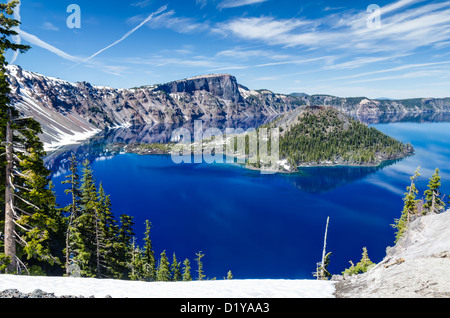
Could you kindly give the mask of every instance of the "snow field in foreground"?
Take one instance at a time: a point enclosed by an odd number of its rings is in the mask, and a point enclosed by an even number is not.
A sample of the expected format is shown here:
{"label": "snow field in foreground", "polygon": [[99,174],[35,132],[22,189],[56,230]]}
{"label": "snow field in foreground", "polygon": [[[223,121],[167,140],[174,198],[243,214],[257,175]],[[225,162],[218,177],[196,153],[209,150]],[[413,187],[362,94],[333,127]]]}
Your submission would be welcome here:
{"label": "snow field in foreground", "polygon": [[181,282],[140,282],[113,280],[103,280],[87,278],[47,277],[38,277],[7,275],[0,275],[0,292],[9,289],[16,289],[23,293],[29,293],[37,289],[60,296],[67,295],[102,298],[109,295],[115,298],[333,298],[335,287],[333,282],[327,281],[305,280],[225,280]]}

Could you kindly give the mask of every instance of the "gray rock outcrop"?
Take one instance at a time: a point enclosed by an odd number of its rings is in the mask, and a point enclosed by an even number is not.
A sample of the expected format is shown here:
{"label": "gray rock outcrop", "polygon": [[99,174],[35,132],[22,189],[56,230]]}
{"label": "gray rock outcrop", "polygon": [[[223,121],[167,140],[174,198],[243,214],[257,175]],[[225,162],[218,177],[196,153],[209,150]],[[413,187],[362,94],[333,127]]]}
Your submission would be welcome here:
{"label": "gray rock outcrop", "polygon": [[336,296],[342,298],[450,298],[450,211],[440,214],[423,216],[410,223],[408,230],[395,246],[387,248],[387,253],[383,261],[364,274],[352,276],[336,284]]}

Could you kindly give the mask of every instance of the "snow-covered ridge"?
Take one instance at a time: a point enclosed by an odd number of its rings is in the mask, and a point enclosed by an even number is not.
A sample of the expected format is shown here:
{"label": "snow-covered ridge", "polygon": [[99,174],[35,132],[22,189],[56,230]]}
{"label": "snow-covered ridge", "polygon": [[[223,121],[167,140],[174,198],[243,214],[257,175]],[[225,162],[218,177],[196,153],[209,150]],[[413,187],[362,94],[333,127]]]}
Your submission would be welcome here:
{"label": "snow-covered ridge", "polygon": [[[40,80],[44,79],[48,82],[53,84],[54,86],[61,85],[77,87],[77,83],[75,83],[58,78],[53,77],[49,76],[45,76],[41,74],[23,69],[19,66],[10,64],[5,67],[9,73],[17,78],[22,77],[26,79],[36,79]],[[94,85],[91,87],[101,90],[113,90],[115,89],[107,86],[100,86]],[[19,75],[22,74],[22,76]]]}
{"label": "snow-covered ridge", "polygon": [[[7,71],[8,71],[17,78],[22,77],[25,79],[41,79],[43,76],[37,73],[29,71],[23,69],[19,66],[15,65],[7,65],[6,67]],[[55,84],[59,84],[70,85],[75,86],[75,84],[61,79],[47,76],[46,79],[47,81]]]}

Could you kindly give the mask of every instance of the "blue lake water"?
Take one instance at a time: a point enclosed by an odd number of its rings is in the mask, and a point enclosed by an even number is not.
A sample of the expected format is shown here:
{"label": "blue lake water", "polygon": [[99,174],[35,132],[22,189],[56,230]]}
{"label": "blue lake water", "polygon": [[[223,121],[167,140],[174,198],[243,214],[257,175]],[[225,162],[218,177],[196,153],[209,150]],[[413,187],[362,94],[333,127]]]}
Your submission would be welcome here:
{"label": "blue lake water", "polygon": [[[222,279],[230,269],[236,279],[311,279],[317,264],[321,259],[326,219],[330,217],[327,250],[332,253],[329,269],[331,273],[338,274],[349,266],[349,261],[358,262],[361,258],[362,248],[367,247],[371,260],[378,263],[385,255],[385,247],[393,245],[394,231],[391,225],[400,215],[403,205],[402,198],[409,183],[409,178],[417,167],[421,166],[422,177],[418,183],[421,196],[435,168],[441,168],[442,184],[441,192],[450,194],[450,122],[435,123],[391,123],[373,125],[378,129],[402,141],[412,143],[416,151],[416,155],[378,168],[356,167],[309,168],[296,175],[264,175],[235,165],[219,164],[174,164],[169,156],[141,156],[133,154],[122,154],[97,158],[92,164],[97,182],[102,181],[107,194],[111,195],[114,213],[118,216],[123,213],[134,216],[136,236],[141,239],[145,230],[144,223],[147,219],[153,223],[152,236],[155,252],[159,255],[164,249],[170,256],[175,252],[179,261],[189,258],[194,268],[195,253],[202,251],[206,255],[203,259],[206,277]],[[70,200],[64,193],[65,186],[61,185],[65,173],[53,177],[59,204],[64,205]]]}

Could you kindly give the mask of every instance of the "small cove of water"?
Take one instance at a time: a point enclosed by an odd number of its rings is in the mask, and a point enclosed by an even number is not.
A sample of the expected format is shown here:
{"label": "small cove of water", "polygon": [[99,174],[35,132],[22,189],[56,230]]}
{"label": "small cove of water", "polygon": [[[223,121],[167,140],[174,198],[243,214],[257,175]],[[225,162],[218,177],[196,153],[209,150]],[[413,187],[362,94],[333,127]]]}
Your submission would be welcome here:
{"label": "small cove of water", "polygon": [[[111,195],[114,213],[118,216],[123,213],[134,216],[136,237],[140,240],[145,230],[144,223],[147,219],[153,223],[152,236],[155,252],[159,255],[164,249],[170,257],[175,251],[179,261],[189,258],[194,266],[195,252],[202,251],[207,255],[203,258],[206,277],[222,279],[230,269],[237,279],[265,278],[282,279],[312,279],[312,274],[321,258],[326,219],[330,217],[327,250],[332,252],[330,270],[334,275],[349,267],[349,259],[356,263],[360,260],[363,247],[367,247],[372,261],[378,262],[384,257],[386,247],[394,244],[394,231],[391,226],[400,215],[403,204],[402,198],[409,183],[409,178],[417,167],[421,166],[422,177],[417,184],[421,195],[435,168],[441,168],[442,184],[442,193],[450,193],[450,123],[417,123],[405,122],[373,125],[378,129],[404,142],[411,142],[416,151],[415,155],[379,168],[367,167],[343,167],[307,168],[294,175],[264,175],[235,165],[219,164],[174,164],[169,156],[143,156],[128,154],[92,156],[92,165],[96,180],[103,183],[106,193]],[[59,204],[64,205],[70,200],[64,193],[65,186],[60,184],[67,172],[62,171],[53,177]],[[92,147],[85,152],[95,152]]]}

